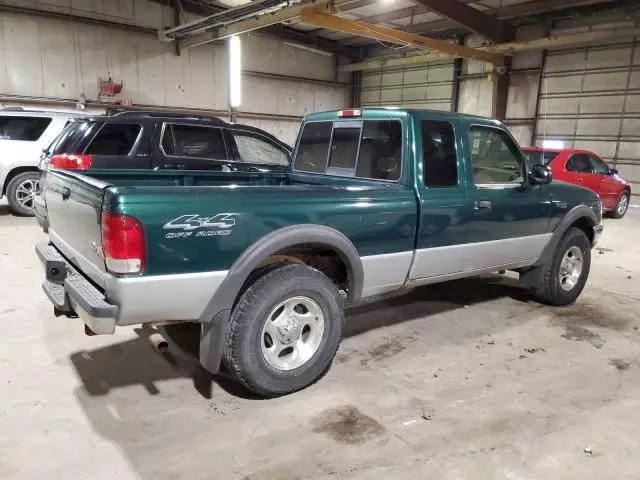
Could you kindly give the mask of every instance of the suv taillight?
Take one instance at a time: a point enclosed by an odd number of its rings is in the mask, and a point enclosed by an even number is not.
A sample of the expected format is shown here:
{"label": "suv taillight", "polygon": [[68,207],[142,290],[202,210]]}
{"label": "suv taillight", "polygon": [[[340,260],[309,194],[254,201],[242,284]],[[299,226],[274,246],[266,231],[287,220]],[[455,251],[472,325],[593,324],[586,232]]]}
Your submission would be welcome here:
{"label": "suv taillight", "polygon": [[52,156],[49,162],[49,165],[54,168],[64,169],[81,170],[85,170],[91,168],[92,159],[92,155],[72,154],[60,154]]}
{"label": "suv taillight", "polygon": [[118,274],[135,274],[143,272],[145,265],[145,250],[144,233],[141,223],[135,218],[125,215],[107,212],[103,212],[101,219],[101,228],[102,244],[106,267],[110,272]]}

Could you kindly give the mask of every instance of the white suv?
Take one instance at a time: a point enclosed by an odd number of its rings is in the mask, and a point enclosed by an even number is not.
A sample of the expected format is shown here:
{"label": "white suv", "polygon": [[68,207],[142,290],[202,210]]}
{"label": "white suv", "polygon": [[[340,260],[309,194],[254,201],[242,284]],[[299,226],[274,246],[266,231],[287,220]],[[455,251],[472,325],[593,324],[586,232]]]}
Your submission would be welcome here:
{"label": "white suv", "polygon": [[0,109],[0,198],[5,194],[11,209],[16,215],[29,216],[34,215],[34,196],[36,192],[39,175],[38,170],[38,162],[43,150],[47,148],[70,120],[83,114],[79,112],[58,112],[27,110],[20,108]]}

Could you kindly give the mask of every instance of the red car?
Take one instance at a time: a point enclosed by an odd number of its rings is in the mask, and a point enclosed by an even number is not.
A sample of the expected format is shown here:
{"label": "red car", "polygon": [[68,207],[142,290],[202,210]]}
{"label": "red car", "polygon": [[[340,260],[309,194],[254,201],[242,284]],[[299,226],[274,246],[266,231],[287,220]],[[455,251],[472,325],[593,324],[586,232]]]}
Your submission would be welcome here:
{"label": "red car", "polygon": [[597,193],[600,197],[602,203],[603,211],[608,213],[615,218],[622,218],[625,214],[629,204],[631,193],[629,183],[618,175],[618,171],[609,167],[598,155],[590,151],[579,149],[545,149],[538,147],[524,147],[523,151],[527,157],[529,165],[544,164],[551,168],[553,175],[553,179],[583,186]]}

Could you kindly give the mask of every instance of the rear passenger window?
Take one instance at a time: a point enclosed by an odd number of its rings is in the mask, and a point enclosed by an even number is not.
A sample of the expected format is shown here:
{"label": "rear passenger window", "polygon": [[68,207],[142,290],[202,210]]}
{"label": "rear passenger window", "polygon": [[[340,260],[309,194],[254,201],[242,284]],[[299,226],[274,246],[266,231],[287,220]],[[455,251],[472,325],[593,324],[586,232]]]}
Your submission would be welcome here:
{"label": "rear passenger window", "polygon": [[100,130],[85,151],[86,154],[95,155],[129,155],[141,130],[140,124],[106,123]]}
{"label": "rear passenger window", "polygon": [[10,140],[31,141],[35,141],[39,139],[52,120],[51,118],[45,117],[10,116],[0,116],[0,139]]}
{"label": "rear passenger window", "polygon": [[351,120],[340,122],[309,122],[304,126],[294,165],[295,170],[314,173],[326,173],[331,175],[354,176],[370,179],[396,180],[400,177],[402,154],[402,124],[395,120]]}
{"label": "rear passenger window", "polygon": [[181,156],[208,159],[227,159],[227,154],[221,128],[191,125],[166,124],[163,134],[162,145],[166,155],[173,156]]}
{"label": "rear passenger window", "polygon": [[457,186],[457,160],[453,127],[450,123],[438,121],[423,121],[421,125],[423,148],[423,162],[424,182],[427,187],[437,188],[438,187],[450,187]]}

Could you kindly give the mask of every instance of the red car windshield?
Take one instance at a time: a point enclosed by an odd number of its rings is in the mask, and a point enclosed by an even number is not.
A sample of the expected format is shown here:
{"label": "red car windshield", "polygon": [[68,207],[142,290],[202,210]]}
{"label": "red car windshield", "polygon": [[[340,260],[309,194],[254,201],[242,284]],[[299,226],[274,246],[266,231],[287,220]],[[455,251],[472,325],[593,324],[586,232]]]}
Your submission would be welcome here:
{"label": "red car windshield", "polygon": [[560,153],[559,151],[541,150],[525,150],[524,153],[530,166],[539,164],[546,165],[556,157]]}

